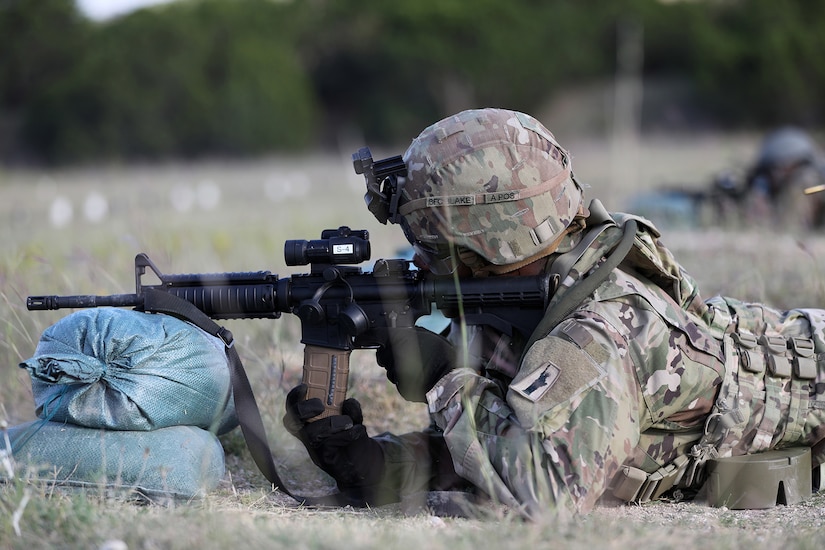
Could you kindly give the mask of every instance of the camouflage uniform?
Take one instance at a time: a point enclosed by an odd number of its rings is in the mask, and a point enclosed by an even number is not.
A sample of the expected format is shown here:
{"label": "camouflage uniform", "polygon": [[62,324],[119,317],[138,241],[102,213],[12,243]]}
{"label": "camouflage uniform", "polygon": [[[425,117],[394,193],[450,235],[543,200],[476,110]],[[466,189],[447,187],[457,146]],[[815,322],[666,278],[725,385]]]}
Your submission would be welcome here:
{"label": "camouflage uniform", "polygon": [[[609,496],[617,474],[628,465],[652,474],[697,444],[726,375],[724,343],[737,333],[783,336],[781,357],[789,363],[790,376],[773,375],[766,363],[775,355],[759,344],[750,352],[765,363],[759,375],[739,368],[746,351],[740,343],[731,347],[732,372],[738,383],[742,419],[719,446],[719,456],[739,455],[794,445],[814,446],[814,464],[822,462],[825,427],[825,368],[811,361],[810,379],[800,378],[796,363],[800,358],[785,344],[791,337],[813,338],[814,357],[825,352],[825,310],[794,310],[787,312],[719,297],[703,303],[692,280],[655,239],[655,229],[643,226],[631,256],[578,309],[545,337],[535,342],[523,355],[519,365],[512,362],[519,354],[517,343],[490,342],[477,368],[459,368],[442,378],[428,394],[429,409],[442,435],[457,474],[497,501],[523,511],[528,516],[587,512],[604,496]],[[427,480],[443,488],[445,479],[428,470],[433,445],[410,445],[423,434],[385,435],[380,436],[392,474],[405,480],[400,487],[402,494],[426,489]],[[604,232],[573,270],[555,297],[554,303],[620,238],[621,228],[613,227]]]}
{"label": "camouflage uniform", "polygon": [[[825,432],[825,348],[825,310],[781,311],[720,297],[704,302],[695,283],[660,242],[657,230],[647,220],[616,213],[593,233],[578,230],[588,211],[580,207],[580,191],[569,169],[569,159],[548,131],[527,117],[504,115],[505,125],[494,111],[464,113],[441,122],[422,133],[405,156],[411,179],[420,171],[426,174],[412,191],[406,189],[403,228],[412,244],[445,243],[466,248],[503,269],[535,262],[549,246],[554,253],[546,259],[546,270],[575,250],[578,258],[563,273],[547,311],[552,313],[581,282],[589,280],[622,239],[627,221],[637,228],[632,247],[623,262],[546,335],[495,335],[489,327],[471,327],[455,334],[470,334],[476,342],[455,342],[478,358],[446,374],[426,396],[435,428],[418,434],[378,436],[385,454],[387,485],[402,494],[466,483],[529,517],[586,512],[619,489],[626,472],[671,473],[676,462],[681,478],[701,481],[701,477],[681,475],[709,457],[738,455],[793,445],[813,446],[815,466],[825,459],[822,442]],[[667,487],[651,485],[644,498],[654,498]],[[543,195],[531,194],[530,189],[548,182]],[[596,235],[581,252],[577,245]],[[512,200],[499,200],[506,192],[516,195]],[[547,171],[537,175],[534,164]]]}

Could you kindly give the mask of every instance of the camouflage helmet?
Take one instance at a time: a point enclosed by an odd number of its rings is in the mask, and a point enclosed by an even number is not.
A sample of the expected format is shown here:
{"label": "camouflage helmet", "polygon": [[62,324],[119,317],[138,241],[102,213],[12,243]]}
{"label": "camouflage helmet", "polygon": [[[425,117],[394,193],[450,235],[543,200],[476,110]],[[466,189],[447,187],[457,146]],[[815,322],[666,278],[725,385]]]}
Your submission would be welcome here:
{"label": "camouflage helmet", "polygon": [[489,263],[500,266],[521,262],[542,252],[561,237],[580,210],[583,199],[582,190],[573,177],[569,155],[557,142],[552,133],[532,116],[510,110],[488,108],[464,111],[429,126],[412,143],[403,155],[408,175],[399,190],[401,195],[398,205],[399,220],[407,238],[426,260],[445,259],[459,247],[471,250]]}

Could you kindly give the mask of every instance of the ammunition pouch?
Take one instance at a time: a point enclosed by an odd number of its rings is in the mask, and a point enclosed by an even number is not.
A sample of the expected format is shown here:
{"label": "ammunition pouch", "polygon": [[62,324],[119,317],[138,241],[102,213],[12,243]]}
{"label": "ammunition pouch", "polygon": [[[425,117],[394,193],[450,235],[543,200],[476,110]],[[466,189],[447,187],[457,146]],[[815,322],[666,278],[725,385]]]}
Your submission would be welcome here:
{"label": "ammunition pouch", "polygon": [[613,496],[627,502],[643,503],[658,499],[673,488],[681,486],[681,482],[688,468],[690,461],[687,455],[682,455],[669,464],[650,474],[637,468],[625,465],[614,480],[613,489]]}
{"label": "ammunition pouch", "polygon": [[[725,356],[725,373],[718,397],[705,423],[702,436],[685,454],[651,473],[626,465],[613,480],[612,491],[615,497],[628,502],[642,503],[657,499],[674,489],[697,491],[703,486],[712,471],[717,495],[732,484],[738,490],[742,487],[726,477],[737,469],[728,467],[726,460],[743,459],[753,471],[768,463],[772,471],[786,469],[781,485],[791,496],[777,496],[777,486],[772,487],[772,496],[779,501],[810,495],[806,490],[790,490],[789,487],[819,490],[825,487],[825,468],[820,466],[811,471],[810,452],[796,464],[781,453],[792,452],[794,461],[804,445],[803,430],[806,415],[811,408],[807,388],[817,377],[817,365],[813,339],[775,334],[756,335],[745,329],[729,333],[730,317],[724,309],[719,310],[710,328],[722,342]],[[718,501],[731,502],[731,494],[713,497]],[[781,446],[781,451],[771,450]]]}

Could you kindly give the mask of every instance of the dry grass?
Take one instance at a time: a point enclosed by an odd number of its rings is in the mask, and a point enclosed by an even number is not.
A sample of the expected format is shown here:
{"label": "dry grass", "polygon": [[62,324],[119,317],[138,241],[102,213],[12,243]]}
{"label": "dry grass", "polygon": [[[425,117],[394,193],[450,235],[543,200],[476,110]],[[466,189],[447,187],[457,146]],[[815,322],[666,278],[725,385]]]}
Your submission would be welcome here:
{"label": "dry grass", "polygon": [[[317,238],[321,229],[346,225],[371,231],[374,258],[392,256],[405,244],[397,228],[380,226],[363,208],[362,185],[346,156],[265,160],[257,162],[84,169],[56,172],[0,172],[0,218],[4,237],[0,249],[0,353],[4,366],[0,386],[0,418],[14,425],[34,418],[29,379],[16,363],[32,354],[40,332],[66,312],[27,312],[24,297],[33,294],[109,294],[132,291],[134,254],[145,251],[165,273],[270,270],[283,275],[304,270],[284,267],[282,253],[284,239]],[[0,547],[102,547],[106,541],[121,541],[131,548],[223,548],[232,546],[324,548],[413,547],[446,548],[511,547],[622,548],[643,543],[647,548],[696,547],[739,548],[754,544],[770,547],[819,548],[823,542],[822,497],[802,505],[761,512],[734,512],[687,504],[603,509],[571,523],[524,524],[503,516],[487,521],[437,518],[424,513],[406,517],[396,509],[319,511],[294,508],[288,498],[271,492],[248,458],[238,433],[224,437],[228,472],[219,490],[200,501],[142,506],[97,492],[62,492],[52,485],[21,481],[0,486]],[[825,243],[821,237],[709,230],[666,233],[665,241],[702,285],[706,297],[718,292],[745,299],[766,300],[780,307],[825,305],[821,274]],[[570,143],[577,173],[611,209],[622,209],[626,195],[665,182],[703,183],[712,172],[749,160],[754,141],[746,136],[694,142],[657,140],[639,145],[631,157],[653,159],[628,179],[611,181],[610,149],[601,143]],[[287,317],[274,321],[231,321],[228,326],[234,332],[274,446],[290,481],[305,489],[323,490],[330,483],[313,468],[280,423],[284,394],[300,379],[301,350],[297,320]],[[414,430],[427,422],[423,406],[404,402],[394,392],[367,352],[355,352],[350,394],[362,400],[369,432]],[[74,207],[72,220],[56,227],[60,215],[58,196]],[[107,214],[96,222],[94,207],[97,195],[107,198]],[[14,514],[27,493],[28,502],[16,523],[21,535],[14,534]],[[219,204],[212,204],[216,187],[220,193]],[[180,202],[177,210],[169,199],[173,194]]]}

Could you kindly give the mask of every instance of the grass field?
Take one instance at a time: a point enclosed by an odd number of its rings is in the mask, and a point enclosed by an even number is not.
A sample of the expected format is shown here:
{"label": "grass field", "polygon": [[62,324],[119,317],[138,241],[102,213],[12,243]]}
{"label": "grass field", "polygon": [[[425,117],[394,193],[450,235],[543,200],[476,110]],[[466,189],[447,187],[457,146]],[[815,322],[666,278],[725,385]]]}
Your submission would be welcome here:
{"label": "grass field", "polygon": [[[82,168],[52,172],[0,170],[0,327],[0,418],[12,426],[35,418],[28,374],[16,365],[32,355],[41,331],[68,312],[28,312],[25,307],[25,296],[44,294],[114,294],[134,291],[133,257],[145,251],[164,273],[183,273],[270,270],[281,275],[304,271],[283,265],[283,240],[318,238],[322,229],[346,225],[371,231],[373,258],[393,257],[405,243],[397,228],[380,226],[363,207],[363,181],[353,173],[348,152],[339,157],[271,158],[258,161]],[[640,545],[651,548],[742,548],[757,544],[766,548],[821,548],[825,542],[825,501],[821,496],[797,506],[746,512],[712,509],[696,504],[663,504],[603,509],[576,521],[526,524],[504,516],[478,520],[440,518],[422,512],[408,516],[397,509],[320,511],[294,508],[284,495],[271,492],[250,461],[237,430],[222,439],[227,452],[227,474],[217,491],[198,501],[140,505],[113,497],[102,490],[65,491],[51,484],[20,480],[0,486],[0,547],[5,548],[271,548],[454,548],[623,548]],[[796,235],[760,230],[703,229],[666,231],[664,240],[703,287],[705,298],[717,293],[789,307],[825,307],[822,271],[825,260],[825,239],[817,235]],[[743,165],[750,160],[757,141],[748,136],[647,141],[619,151],[597,142],[569,143],[577,175],[611,210],[623,210],[627,196],[662,183],[702,185],[714,171]],[[300,378],[301,350],[297,320],[288,316],[275,321],[230,321],[274,447],[290,482],[329,485],[313,468],[280,423],[284,395]],[[427,422],[423,407],[401,401],[366,352],[355,352],[349,394],[362,400],[369,432],[413,430]]]}

